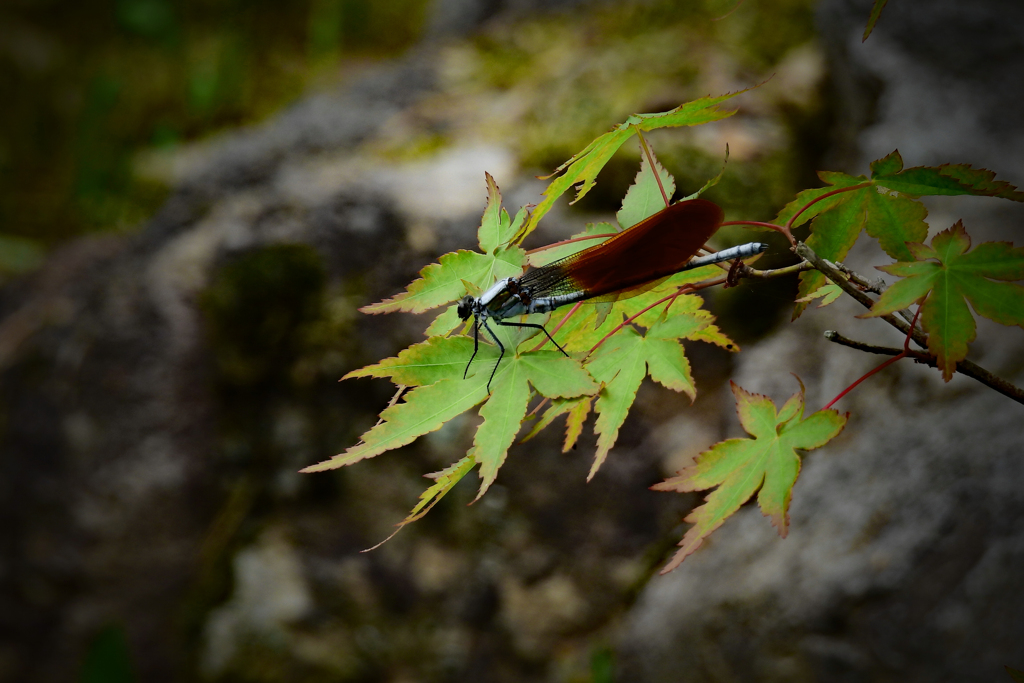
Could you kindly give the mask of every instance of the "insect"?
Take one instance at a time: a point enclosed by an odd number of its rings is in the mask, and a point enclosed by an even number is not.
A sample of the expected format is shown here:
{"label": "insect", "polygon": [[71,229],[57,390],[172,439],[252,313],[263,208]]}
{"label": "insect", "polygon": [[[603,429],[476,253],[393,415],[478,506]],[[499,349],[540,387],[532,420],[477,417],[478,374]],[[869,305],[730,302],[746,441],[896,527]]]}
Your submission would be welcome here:
{"label": "insect", "polygon": [[723,212],[719,206],[707,200],[695,199],[674,204],[601,243],[518,276],[500,280],[477,297],[466,295],[457,306],[458,317],[464,321],[473,316],[474,350],[464,373],[464,379],[479,348],[480,328],[485,329],[499,346],[500,355],[488,381],[488,390],[506,349],[489,325],[492,320],[500,326],[540,329],[558,349],[569,356],[541,324],[506,321],[511,317],[533,313],[545,313],[564,305],[586,300],[612,301],[640,294],[664,278],[679,272],[714,263],[753,256],[766,250],[768,245],[761,243],[748,243],[696,258],[697,252],[718,229],[723,220]]}

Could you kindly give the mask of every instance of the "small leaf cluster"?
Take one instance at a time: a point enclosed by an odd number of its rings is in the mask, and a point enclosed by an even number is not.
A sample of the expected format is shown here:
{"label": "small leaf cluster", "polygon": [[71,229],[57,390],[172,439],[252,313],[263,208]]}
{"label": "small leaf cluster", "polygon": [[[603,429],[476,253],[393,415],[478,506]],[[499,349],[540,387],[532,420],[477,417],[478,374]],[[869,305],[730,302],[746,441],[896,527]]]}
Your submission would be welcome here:
{"label": "small leaf cluster", "polygon": [[[811,233],[805,243],[820,256],[833,262],[844,259],[863,230],[897,263],[879,267],[883,272],[903,278],[890,287],[864,317],[890,314],[924,300],[920,323],[928,336],[928,349],[948,382],[958,363],[966,357],[969,343],[976,338],[976,326],[967,301],[978,314],[1002,324],[1024,326],[1024,288],[1011,282],[1024,279],[1024,251],[1007,243],[985,243],[968,253],[971,241],[961,222],[935,236],[930,246],[923,244],[928,235],[927,208],[917,199],[923,196],[973,195],[1024,201],[1024,192],[1003,181],[996,181],[993,171],[972,168],[969,164],[946,164],[935,167],[906,168],[898,150],[870,164],[871,178],[832,172],[818,173],[826,187],[801,191],[778,215],[775,223],[797,224],[811,220]],[[817,271],[801,273],[795,319],[813,298],[822,297],[825,306],[837,297],[835,283],[826,284],[825,275]]]}

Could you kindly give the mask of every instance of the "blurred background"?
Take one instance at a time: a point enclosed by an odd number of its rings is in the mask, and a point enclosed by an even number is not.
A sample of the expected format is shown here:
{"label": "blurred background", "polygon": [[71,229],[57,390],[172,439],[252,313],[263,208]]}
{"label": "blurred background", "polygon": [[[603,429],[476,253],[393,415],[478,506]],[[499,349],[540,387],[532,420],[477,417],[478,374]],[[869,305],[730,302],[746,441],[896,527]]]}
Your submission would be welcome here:
{"label": "blurred background", "polygon": [[[814,410],[878,362],[821,338],[827,328],[874,343],[899,345],[897,334],[844,301],[789,324],[795,280],[745,286],[707,295],[719,325],[744,348],[738,355],[697,342],[687,347],[698,389],[697,402],[645,383],[607,463],[588,485],[594,437],[563,455],[557,428],[511,451],[494,487],[472,507],[477,481],[467,476],[430,514],[372,553],[358,553],[388,536],[430,482],[422,478],[463,456],[478,420],[467,414],[409,446],[342,470],[307,476],[296,472],[355,443],[392,396],[389,382],[337,378],[420,340],[431,316],[364,316],[356,308],[396,293],[442,252],[472,247],[485,201],[484,171],[496,177],[509,211],[539,200],[546,174],[627,115],[766,83],[734,101],[740,113],[714,125],[652,133],[649,140],[685,195],[700,187],[732,152],[722,182],[707,193],[732,219],[768,220],[822,169],[864,173],[869,162],[899,147],[908,166],[951,162],[986,167],[1020,187],[1024,178],[1024,8],[1015,0],[892,0],[869,41],[860,43],[871,0],[387,0],[313,0],[279,3],[225,0],[10,0],[0,13],[0,681],[428,682],[997,681],[1024,664],[1024,417],[1020,406],[960,376],[946,386],[929,370],[897,363],[839,404],[853,415],[843,436],[807,457],[794,494],[790,538],[781,540],[756,508],[745,507],[672,575],[657,577],[700,497],[648,491],[717,440],[740,435],[727,380],[784,401],[803,379]],[[627,145],[578,205],[559,204],[526,246],[538,246],[613,215],[638,168],[639,150]],[[1022,207],[990,198],[940,198],[927,201],[933,232],[962,219],[975,240],[1021,241]],[[1021,332],[981,321],[971,358],[1011,381],[1024,382]],[[882,252],[861,243],[847,262],[872,277]],[[765,261],[792,262],[776,243]],[[751,237],[723,229],[722,244]]]}

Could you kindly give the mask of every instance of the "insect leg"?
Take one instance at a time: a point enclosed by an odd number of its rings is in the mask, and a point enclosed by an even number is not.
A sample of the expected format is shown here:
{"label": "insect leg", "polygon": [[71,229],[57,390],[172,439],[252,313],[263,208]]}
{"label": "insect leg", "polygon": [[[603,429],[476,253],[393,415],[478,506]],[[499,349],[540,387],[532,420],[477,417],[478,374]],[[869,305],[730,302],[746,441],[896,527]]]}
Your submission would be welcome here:
{"label": "insect leg", "polygon": [[[503,357],[505,350],[504,346],[487,323],[486,318],[482,323],[483,326],[492,337],[499,347],[500,348],[500,352],[498,360],[495,365],[487,384],[487,391],[490,395],[490,385]],[[499,320],[497,324],[502,324]]]}
{"label": "insect leg", "polygon": [[472,362],[477,354],[479,346],[479,335],[480,321],[478,317],[474,316],[474,350],[464,372],[464,380],[468,375],[468,371]]}
{"label": "insect leg", "polygon": [[510,322],[496,321],[496,324],[503,326],[520,327],[532,328],[541,330],[556,347],[567,357],[569,357],[569,355],[551,336],[544,327],[544,325],[528,323],[514,323]]}

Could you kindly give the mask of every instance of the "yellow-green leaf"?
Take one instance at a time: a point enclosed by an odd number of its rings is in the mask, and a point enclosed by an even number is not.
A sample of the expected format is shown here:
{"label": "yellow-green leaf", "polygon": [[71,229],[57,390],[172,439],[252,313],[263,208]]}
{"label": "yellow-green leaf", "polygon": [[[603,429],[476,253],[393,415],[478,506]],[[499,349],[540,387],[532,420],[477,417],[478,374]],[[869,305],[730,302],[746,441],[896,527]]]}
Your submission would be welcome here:
{"label": "yellow-green leaf", "polygon": [[715,444],[711,449],[700,454],[694,464],[682,470],[676,475],[650,488],[662,491],[687,492],[719,487],[706,497],[704,504],[693,510],[684,521],[694,524],[679,544],[680,548],[662,571],[666,573],[676,567],[702,544],[703,540],[757,492],[759,507],[783,537],[787,536],[789,520],[788,512],[792,491],[800,470],[800,458],[796,450],[810,450],[823,446],[840,433],[848,417],[833,410],[819,411],[802,420],[804,404],[802,391],[790,399],[778,414],[770,398],[748,392],[731,382],[737,405],[737,412],[742,426],[754,439],[734,438]]}

